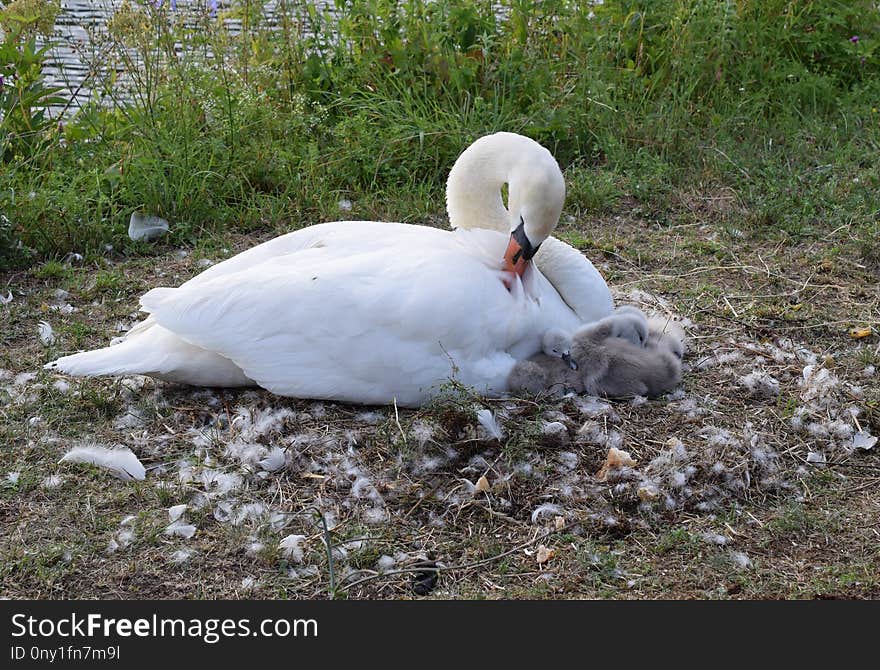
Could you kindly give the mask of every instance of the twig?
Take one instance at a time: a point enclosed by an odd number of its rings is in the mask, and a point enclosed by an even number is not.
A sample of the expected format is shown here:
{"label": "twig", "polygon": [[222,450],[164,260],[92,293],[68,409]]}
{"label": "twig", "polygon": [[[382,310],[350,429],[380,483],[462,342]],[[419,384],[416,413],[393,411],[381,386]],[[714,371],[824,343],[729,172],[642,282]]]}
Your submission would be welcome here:
{"label": "twig", "polygon": [[844,489],[844,493],[851,493],[866,489],[876,485],[880,484],[880,478],[875,478],[870,481],[860,485],[846,489]]}
{"label": "twig", "polygon": [[404,446],[408,446],[406,434],[403,429],[400,423],[399,418],[398,409],[395,396],[393,399],[393,406],[394,410],[395,422],[398,428],[403,439]]}
{"label": "twig", "polygon": [[403,516],[403,520],[408,519],[411,514],[430,496],[438,490],[446,481],[442,479],[438,479],[438,481],[423,495],[415,503]]}
{"label": "twig", "polygon": [[731,304],[728,300],[727,296],[723,296],[724,301],[727,306],[731,311],[733,314],[734,318],[739,318],[739,315]]}
{"label": "twig", "polygon": [[867,464],[862,464],[850,463],[843,461],[828,461],[823,465],[834,466],[842,466],[854,468],[873,470],[880,470],[880,466],[878,466]]}
{"label": "twig", "polygon": [[554,529],[542,534],[509,550],[488,558],[471,563],[461,565],[424,567],[414,568],[405,568],[372,574],[348,584],[339,586],[340,591],[346,591],[360,584],[382,577],[397,574],[415,572],[448,572],[468,570],[490,563],[494,562],[523,549],[558,532],[560,532]]}

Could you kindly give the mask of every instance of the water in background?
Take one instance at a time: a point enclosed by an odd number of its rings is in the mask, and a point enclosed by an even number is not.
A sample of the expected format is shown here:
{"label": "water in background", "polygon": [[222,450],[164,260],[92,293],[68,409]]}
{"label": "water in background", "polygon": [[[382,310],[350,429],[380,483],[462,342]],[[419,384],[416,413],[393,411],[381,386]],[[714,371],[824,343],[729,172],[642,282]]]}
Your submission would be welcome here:
{"label": "water in background", "polygon": [[[53,38],[54,45],[43,70],[48,85],[63,87],[58,94],[70,100],[69,108],[73,109],[90,99],[96,76],[107,76],[106,54],[100,52],[103,39],[93,40],[92,36],[105,36],[108,20],[124,0],[62,0],[60,13],[57,18]],[[203,0],[177,0],[177,10],[185,17],[207,12],[207,2]],[[279,2],[271,0],[265,4],[265,20],[270,26],[275,24],[275,9]],[[237,33],[241,27],[240,19],[226,18],[223,23],[230,32]],[[312,4],[321,9],[332,4],[332,0],[313,0]],[[230,7],[230,0],[219,0],[217,4],[221,14]],[[287,3],[290,8],[303,4],[295,0]],[[52,109],[55,114],[61,109]],[[171,0],[164,0],[169,6]]]}

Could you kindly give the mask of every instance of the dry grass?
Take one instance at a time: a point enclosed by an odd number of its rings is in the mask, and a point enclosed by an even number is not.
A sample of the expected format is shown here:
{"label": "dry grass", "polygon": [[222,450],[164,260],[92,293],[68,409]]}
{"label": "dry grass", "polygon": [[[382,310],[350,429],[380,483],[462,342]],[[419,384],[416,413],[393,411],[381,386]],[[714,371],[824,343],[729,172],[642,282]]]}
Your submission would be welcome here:
{"label": "dry grass", "polygon": [[[847,432],[834,419],[880,434],[880,393],[869,366],[880,367],[878,336],[856,340],[847,335],[850,326],[880,323],[878,272],[851,253],[846,229],[800,243],[736,228],[742,213],[732,195],[681,194],[676,226],[647,222],[625,212],[598,222],[569,222],[559,234],[585,249],[624,301],[679,315],[690,328],[689,369],[680,392],[662,401],[601,403],[585,398],[485,400],[452,386],[435,405],[411,412],[284,399],[259,391],[198,390],[145,380],[63,380],[40,369],[58,353],[104,344],[108,333],[130,324],[138,295],[156,285],[174,285],[201,270],[199,253],[46,268],[2,278],[15,299],[0,310],[2,322],[0,460],[0,580],[3,596],[38,598],[409,598],[425,590],[439,598],[755,598],[878,597],[880,450],[847,449]],[[129,446],[149,469],[146,482],[122,482],[95,468],[57,462],[66,449],[83,441]],[[594,477],[611,445],[629,451],[638,464],[600,482]],[[187,503],[186,520],[198,528],[191,539],[167,536],[168,506]],[[839,382],[816,395],[802,385],[804,367],[831,372]],[[506,432],[502,441],[489,439],[474,417],[478,407],[490,407]],[[284,468],[269,473],[257,462],[275,446],[285,449]],[[290,534],[302,535],[302,556],[284,556],[278,541]],[[50,321],[58,339],[47,348],[36,337],[38,320]],[[778,382],[778,392],[742,381],[752,371]],[[216,259],[254,242],[240,239],[226,252],[205,250]],[[537,549],[543,543],[554,555],[539,565]],[[825,455],[828,465],[808,464],[809,452]],[[217,483],[224,475],[238,485],[223,493]],[[481,475],[489,481],[489,492],[472,492]],[[59,475],[62,485],[47,489],[45,479]],[[68,304],[77,309],[69,315],[52,308]]]}

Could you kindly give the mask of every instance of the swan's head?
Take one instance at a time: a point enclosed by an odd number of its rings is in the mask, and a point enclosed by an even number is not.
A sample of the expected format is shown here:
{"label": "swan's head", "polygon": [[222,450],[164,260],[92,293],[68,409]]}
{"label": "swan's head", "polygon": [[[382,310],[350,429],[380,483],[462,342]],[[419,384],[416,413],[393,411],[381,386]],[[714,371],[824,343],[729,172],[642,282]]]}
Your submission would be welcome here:
{"label": "swan's head", "polygon": [[544,240],[548,238],[558,223],[565,197],[564,179],[556,161],[543,147],[541,152],[532,153],[533,160],[513,171],[510,177],[508,207],[510,222],[510,240],[504,258],[504,269],[522,276],[528,264]]}
{"label": "swan's head", "polygon": [[[556,161],[548,150],[532,139],[513,133],[499,132],[479,138],[461,154],[451,169],[447,183],[447,207],[452,228],[487,228],[510,234],[511,240],[505,255],[504,268],[522,276],[529,261],[543,241],[549,237],[557,223],[564,203],[565,187],[562,173]],[[508,201],[506,207],[500,192],[505,183],[508,187]]]}

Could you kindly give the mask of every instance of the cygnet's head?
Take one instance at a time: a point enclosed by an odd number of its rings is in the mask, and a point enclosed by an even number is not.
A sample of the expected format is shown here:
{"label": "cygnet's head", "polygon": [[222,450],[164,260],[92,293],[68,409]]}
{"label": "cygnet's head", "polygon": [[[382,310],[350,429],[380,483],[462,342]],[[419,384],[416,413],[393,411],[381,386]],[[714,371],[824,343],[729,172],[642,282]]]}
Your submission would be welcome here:
{"label": "cygnet's head", "polygon": [[661,346],[665,346],[675,357],[682,361],[684,354],[684,344],[682,340],[670,334],[665,334],[661,339]]}
{"label": "cygnet's head", "polygon": [[562,358],[569,353],[571,342],[571,335],[562,329],[556,328],[546,330],[542,338],[542,352],[547,355],[558,358]]}
{"label": "cygnet's head", "polygon": [[577,361],[571,355],[570,351],[571,347],[572,337],[569,333],[558,328],[552,328],[545,331],[542,341],[542,352],[547,355],[553,357],[560,358],[573,370],[577,370],[578,366]]}
{"label": "cygnet's head", "polygon": [[647,339],[649,330],[648,322],[643,313],[637,310],[633,311],[628,310],[624,311],[618,311],[615,315],[608,317],[612,323],[611,332],[610,336],[624,339],[637,346],[643,347]]}
{"label": "cygnet's head", "polygon": [[578,365],[577,361],[590,361],[591,366],[597,364],[595,357],[598,353],[603,355],[604,348],[601,347],[597,348],[585,329],[580,329],[574,333],[571,339],[569,348],[566,359],[571,367],[577,371]]}
{"label": "cygnet's head", "polygon": [[646,346],[662,347],[671,352],[680,360],[682,359],[686,350],[685,339],[686,339],[685,332],[680,324],[668,318],[662,317],[651,317],[649,320],[649,334]]}

